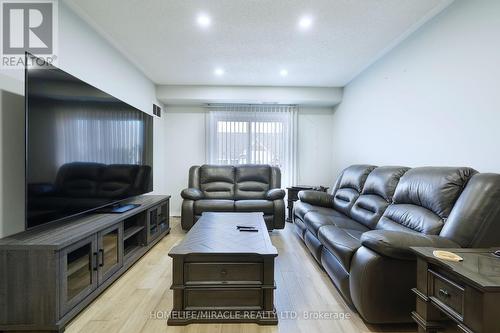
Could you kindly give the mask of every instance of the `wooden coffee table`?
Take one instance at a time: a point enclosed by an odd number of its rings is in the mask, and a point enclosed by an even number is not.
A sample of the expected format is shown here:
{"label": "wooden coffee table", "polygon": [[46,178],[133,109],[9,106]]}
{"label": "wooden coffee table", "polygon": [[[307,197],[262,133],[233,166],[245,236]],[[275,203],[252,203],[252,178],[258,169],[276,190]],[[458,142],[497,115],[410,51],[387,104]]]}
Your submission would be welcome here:
{"label": "wooden coffee table", "polygon": [[[196,223],[187,234],[183,241],[172,249],[168,255],[173,258],[172,290],[174,294],[172,311],[168,320],[168,325],[184,325],[192,323],[240,323],[247,322],[270,325],[274,325],[278,322],[274,305],[274,260],[278,253],[276,248],[272,245],[262,213],[218,213],[206,212]],[[236,226],[255,226],[258,232],[243,232],[238,230]]]}

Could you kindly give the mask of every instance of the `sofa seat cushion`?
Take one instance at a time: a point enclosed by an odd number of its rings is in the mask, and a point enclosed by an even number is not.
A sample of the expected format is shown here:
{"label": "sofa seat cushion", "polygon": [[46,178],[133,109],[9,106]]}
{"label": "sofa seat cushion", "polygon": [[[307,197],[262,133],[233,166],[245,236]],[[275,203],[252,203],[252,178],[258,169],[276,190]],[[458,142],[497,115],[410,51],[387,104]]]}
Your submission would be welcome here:
{"label": "sofa seat cushion", "polygon": [[303,238],[304,233],[308,230],[307,229],[303,221],[302,220],[297,218],[296,220],[295,218],[293,222],[295,226],[295,230],[299,236]]}
{"label": "sofa seat cushion", "polygon": [[201,199],[203,200],[198,200],[194,202],[194,206],[195,214],[200,215],[204,212],[234,212],[234,200],[210,199]]}
{"label": "sofa seat cushion", "polygon": [[235,201],[235,212],[262,212],[266,214],[273,214],[274,210],[274,205],[273,201],[263,200],[259,200],[239,200]]}
{"label": "sofa seat cushion", "polygon": [[322,226],[329,225],[333,225],[333,222],[331,218],[327,215],[325,215],[319,212],[314,211],[310,211],[305,215],[304,220],[304,224],[309,231],[315,236],[318,237],[318,231]]}
{"label": "sofa seat cushion", "polygon": [[305,214],[303,221],[307,229],[311,231],[311,233],[317,237],[319,228],[325,225],[334,225],[341,228],[356,230],[361,232],[365,232],[370,230],[369,228],[343,214],[332,209],[318,207],[323,208],[317,211],[315,210],[310,211]]}
{"label": "sofa seat cushion", "polygon": [[312,211],[314,210],[314,206],[308,203],[300,201],[296,201],[294,204],[293,208],[293,212],[294,218],[297,217],[301,220],[303,221],[304,217],[307,212]]}
{"label": "sofa seat cushion", "polygon": [[333,211],[330,215],[330,217],[334,225],[340,228],[356,230],[363,232],[371,230],[369,228],[353,219],[347,216],[342,213],[335,211]]}
{"label": "sofa seat cushion", "polygon": [[355,253],[361,246],[361,237],[364,231],[349,229],[345,229],[332,225],[325,225],[320,228],[318,232],[318,238],[323,245],[337,258],[347,272],[349,272],[351,260]]}
{"label": "sofa seat cushion", "polygon": [[294,215],[303,221],[304,221],[305,216],[308,212],[315,211],[327,216],[335,213],[336,212],[332,208],[328,208],[319,206],[315,206],[305,202],[299,201],[298,201],[294,203]]}

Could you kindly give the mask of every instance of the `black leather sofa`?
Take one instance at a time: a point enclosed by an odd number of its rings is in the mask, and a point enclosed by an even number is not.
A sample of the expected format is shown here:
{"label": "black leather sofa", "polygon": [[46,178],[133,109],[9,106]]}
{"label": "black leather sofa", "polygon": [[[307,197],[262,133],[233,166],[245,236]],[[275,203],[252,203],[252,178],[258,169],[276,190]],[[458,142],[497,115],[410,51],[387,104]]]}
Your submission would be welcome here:
{"label": "black leather sofa", "polygon": [[184,230],[189,230],[199,218],[203,212],[263,212],[268,230],[284,228],[285,220],[284,190],[280,189],[281,183],[281,173],[279,168],[266,165],[239,165],[235,166],[221,165],[192,166],[189,171],[189,188],[182,190],[181,195],[183,199],[181,217],[181,225]]}
{"label": "black leather sofa", "polygon": [[371,323],[394,323],[411,322],[410,312],[415,309],[415,298],[411,291],[416,285],[416,259],[409,249],[413,245],[446,248],[473,247],[491,247],[500,245],[500,175],[480,173],[470,168],[450,167],[422,167],[410,169],[405,167],[391,166],[377,167],[369,165],[354,165],[345,169],[338,178],[330,193],[303,191],[299,193],[300,201],[295,204],[293,219],[298,233],[314,257],[323,267],[347,302],[355,307],[365,321]]}

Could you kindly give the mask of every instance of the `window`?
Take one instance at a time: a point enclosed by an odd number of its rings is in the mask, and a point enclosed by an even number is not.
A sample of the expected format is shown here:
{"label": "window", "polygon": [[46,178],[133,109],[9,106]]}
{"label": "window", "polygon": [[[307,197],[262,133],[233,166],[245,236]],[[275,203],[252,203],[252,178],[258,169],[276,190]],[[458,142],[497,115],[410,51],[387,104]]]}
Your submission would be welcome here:
{"label": "window", "polygon": [[282,186],[288,186],[295,182],[295,136],[296,131],[295,127],[297,110],[295,106],[229,105],[211,105],[209,109],[208,118],[207,159],[210,164],[268,164],[280,167],[282,175]]}

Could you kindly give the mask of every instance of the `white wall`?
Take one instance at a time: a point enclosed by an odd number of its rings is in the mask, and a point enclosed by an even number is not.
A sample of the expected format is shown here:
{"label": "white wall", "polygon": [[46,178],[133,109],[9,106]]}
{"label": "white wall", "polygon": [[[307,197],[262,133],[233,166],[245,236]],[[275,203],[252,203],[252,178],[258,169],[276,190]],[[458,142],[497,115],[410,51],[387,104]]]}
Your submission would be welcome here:
{"label": "white wall", "polygon": [[[152,113],[152,103],[157,102],[154,84],[118,52],[60,1],[59,6],[59,62],[58,67],[148,113]],[[0,238],[24,229],[24,123],[23,71],[1,70],[0,75],[0,152],[2,159],[0,175]],[[155,184],[155,192],[160,193],[161,184],[165,181],[164,164],[167,160],[161,150],[164,139],[160,131],[166,119],[155,118],[154,130],[155,134],[155,168],[154,172]],[[6,92],[16,92],[16,96]]]}
{"label": "white wall", "polygon": [[167,111],[164,113],[165,123],[163,129],[165,136],[163,152],[167,161],[167,165],[164,171],[167,176],[161,189],[172,196],[170,210],[171,215],[180,216],[181,200],[180,193],[182,189],[186,188],[188,183],[188,170],[193,165],[199,165],[205,163],[205,112],[202,107],[194,106],[178,106],[176,107],[167,107]]}
{"label": "white wall", "polygon": [[[163,128],[165,136],[164,151],[167,161],[167,165],[164,171],[168,176],[160,188],[163,192],[172,194],[171,205],[171,215],[180,215],[181,202],[180,191],[188,186],[188,171],[191,166],[205,163],[206,154],[205,145],[205,109],[200,106],[168,106],[165,115],[165,124]],[[332,108],[300,107],[298,115],[298,180],[299,184],[324,185],[330,186],[335,177],[332,172],[333,162],[333,154],[331,149],[333,118]]]}
{"label": "white wall", "polygon": [[342,100],[342,88],[334,87],[309,87],[257,86],[202,86],[198,85],[190,86],[162,85],[157,86],[157,98],[166,104],[173,105],[200,105],[208,103],[268,103],[291,104],[330,107],[337,105]]}
{"label": "white wall", "polygon": [[391,164],[412,166],[433,165],[460,165],[471,166],[480,171],[500,172],[500,156],[498,147],[500,140],[500,42],[500,1],[492,0],[476,1],[457,1],[348,85],[345,89],[342,103],[337,107],[334,116],[333,137],[334,169],[335,175],[344,167],[354,163]]}
{"label": "white wall", "polygon": [[[4,90],[0,90],[0,156],[1,160],[0,169],[0,237],[8,235],[23,230],[24,224],[24,126],[24,96]],[[0,80],[1,83],[6,80]]]}
{"label": "white wall", "polygon": [[304,106],[299,108],[298,119],[298,140],[297,161],[298,185],[319,185],[331,187],[335,179],[333,168],[334,155],[331,148],[331,144],[333,135],[332,129],[333,125],[333,109],[329,108],[322,108],[306,107]]}

